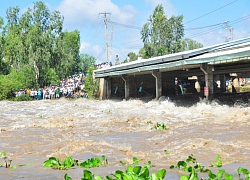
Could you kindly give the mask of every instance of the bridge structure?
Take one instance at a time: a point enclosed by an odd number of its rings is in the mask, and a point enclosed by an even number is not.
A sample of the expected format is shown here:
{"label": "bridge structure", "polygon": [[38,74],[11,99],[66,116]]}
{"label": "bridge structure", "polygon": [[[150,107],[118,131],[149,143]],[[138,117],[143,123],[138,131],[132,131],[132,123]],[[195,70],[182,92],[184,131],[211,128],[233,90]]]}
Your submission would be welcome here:
{"label": "bridge structure", "polygon": [[178,94],[197,94],[209,100],[213,99],[215,92],[225,92],[228,80],[232,83],[233,92],[238,93],[239,91],[239,78],[250,77],[250,37],[241,39],[192,50],[145,59],[136,60],[131,62],[96,70],[94,72],[94,77],[99,80],[100,99],[112,99],[113,97],[125,99],[134,98],[145,96],[152,97],[152,99],[158,99],[162,96],[166,96]]}

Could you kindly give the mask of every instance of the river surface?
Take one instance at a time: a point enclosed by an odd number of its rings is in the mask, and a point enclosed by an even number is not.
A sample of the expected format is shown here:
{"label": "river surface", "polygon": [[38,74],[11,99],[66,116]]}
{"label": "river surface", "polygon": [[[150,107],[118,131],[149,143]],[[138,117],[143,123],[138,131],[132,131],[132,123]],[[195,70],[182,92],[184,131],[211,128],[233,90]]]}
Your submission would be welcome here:
{"label": "river surface", "polygon": [[[0,167],[0,180],[7,180],[63,179],[65,172],[73,179],[81,179],[83,175],[83,168],[77,167],[67,170],[58,170],[42,167],[43,162],[52,156],[62,159],[70,156],[82,162],[90,158],[105,155],[108,161],[108,165],[96,168],[91,168],[90,171],[103,177],[111,174],[118,170],[125,170],[126,166],[122,166],[120,161],[132,164],[134,156],[138,158],[141,165],[145,165],[150,160],[155,167],[149,172],[156,172],[164,167],[167,171],[165,179],[179,179],[182,171],[169,169],[169,165],[176,165],[179,161],[184,160],[193,153],[197,161],[208,167],[217,155],[221,156],[223,167],[227,172],[236,174],[237,167],[243,167],[250,170],[250,106],[246,105],[242,106],[239,104],[235,106],[219,105],[214,102],[207,104],[202,101],[189,107],[177,106],[169,100],[144,102],[140,100],[118,101],[107,100],[103,101],[84,99],[69,100],[65,99],[47,100],[23,102],[0,101],[0,152],[4,151],[12,161],[12,165],[24,164],[15,169]],[[166,130],[154,129],[157,123],[166,125]],[[164,149],[171,153],[166,154]]]}

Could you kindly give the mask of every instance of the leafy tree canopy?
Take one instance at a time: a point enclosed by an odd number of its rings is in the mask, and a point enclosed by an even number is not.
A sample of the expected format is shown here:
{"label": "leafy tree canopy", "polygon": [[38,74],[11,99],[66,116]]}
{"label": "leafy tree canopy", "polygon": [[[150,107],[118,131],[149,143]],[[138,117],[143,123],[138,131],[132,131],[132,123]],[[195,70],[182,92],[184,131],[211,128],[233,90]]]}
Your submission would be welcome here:
{"label": "leafy tree canopy", "polygon": [[184,35],[184,27],[182,23],[183,17],[184,16],[172,16],[172,17],[168,19],[164,12],[164,7],[161,5],[157,5],[153,13],[149,18],[147,23],[145,24],[144,25],[141,31],[141,38],[143,41],[144,45],[143,50],[139,51],[142,53],[143,58],[148,58],[156,56],[163,55],[171,53],[179,52],[181,48],[181,40]]}
{"label": "leafy tree canopy", "polygon": [[87,54],[80,54],[80,60],[78,65],[79,67],[79,71],[83,72],[87,72],[90,67],[95,65],[96,61],[96,58],[92,56],[90,56]]}
{"label": "leafy tree canopy", "polygon": [[139,54],[141,54],[143,58],[149,58],[162,55],[180,52],[185,50],[189,50],[201,47],[203,46],[201,44],[190,39],[183,40],[184,34],[183,16],[182,15],[178,16],[173,16],[168,19],[164,12],[164,7],[160,4],[155,7],[153,14],[150,15],[148,21],[143,26],[141,33],[141,38],[144,44],[143,48],[140,49]]}

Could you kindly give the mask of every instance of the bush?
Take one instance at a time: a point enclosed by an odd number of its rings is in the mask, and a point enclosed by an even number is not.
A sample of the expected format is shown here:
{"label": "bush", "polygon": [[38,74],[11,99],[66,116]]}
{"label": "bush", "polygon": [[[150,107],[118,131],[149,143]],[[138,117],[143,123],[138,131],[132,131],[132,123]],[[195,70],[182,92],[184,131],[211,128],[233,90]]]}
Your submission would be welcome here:
{"label": "bush", "polygon": [[90,97],[92,97],[97,98],[99,94],[99,83],[97,79],[94,79],[93,75],[93,71],[97,68],[91,67],[90,67],[88,71],[88,75],[87,79],[84,84],[85,84],[85,89]]}
{"label": "bush", "polygon": [[11,98],[13,97],[12,92],[17,90],[26,88],[27,87],[32,87],[32,82],[29,78],[29,72],[28,68],[24,68],[24,69],[20,71],[16,70],[13,69],[10,74],[6,75],[0,75],[0,100]]}

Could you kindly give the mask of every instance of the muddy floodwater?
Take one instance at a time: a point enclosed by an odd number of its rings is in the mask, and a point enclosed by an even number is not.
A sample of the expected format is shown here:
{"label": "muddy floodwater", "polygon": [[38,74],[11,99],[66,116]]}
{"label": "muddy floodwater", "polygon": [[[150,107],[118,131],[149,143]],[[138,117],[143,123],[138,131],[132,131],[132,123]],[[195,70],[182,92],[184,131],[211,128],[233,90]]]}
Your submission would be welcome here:
{"label": "muddy floodwater", "polygon": [[[208,104],[201,102],[189,107],[177,106],[169,100],[144,102],[140,100],[118,101],[106,100],[102,101],[85,99],[72,100],[64,99],[58,100],[46,100],[26,102],[20,102],[0,101],[0,152],[4,151],[12,161],[12,165],[24,164],[16,169],[0,167],[0,180],[7,180],[64,179],[65,172],[73,179],[81,179],[83,175],[83,168],[77,167],[67,170],[58,170],[42,167],[43,162],[52,156],[62,159],[70,156],[82,162],[90,158],[105,155],[108,161],[108,165],[96,168],[91,168],[90,171],[103,177],[113,173],[117,170],[125,170],[126,166],[121,166],[120,160],[129,164],[133,163],[133,157],[137,157],[142,165],[150,161],[156,166],[149,172],[156,172],[164,167],[167,171],[165,179],[178,179],[182,172],[177,170],[170,170],[169,165],[176,165],[179,161],[184,160],[193,153],[197,161],[208,167],[217,155],[221,156],[223,167],[227,172],[236,174],[237,167],[243,167],[250,170],[250,108],[247,104],[234,106],[220,105],[214,102]],[[166,125],[166,130],[158,130],[153,127],[158,123]],[[163,150],[167,150],[171,154],[166,154]]]}

